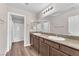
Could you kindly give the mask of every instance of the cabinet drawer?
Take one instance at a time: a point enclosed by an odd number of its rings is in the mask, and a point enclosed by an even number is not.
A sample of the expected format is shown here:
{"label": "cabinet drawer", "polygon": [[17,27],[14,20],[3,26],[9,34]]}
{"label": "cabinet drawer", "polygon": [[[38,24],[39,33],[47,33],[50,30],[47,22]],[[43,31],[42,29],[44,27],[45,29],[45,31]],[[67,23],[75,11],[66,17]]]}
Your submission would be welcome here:
{"label": "cabinet drawer", "polygon": [[69,47],[62,45],[60,45],[60,50],[72,56],[79,56],[79,51]]}
{"label": "cabinet drawer", "polygon": [[56,50],[56,49],[51,47],[50,50],[50,56],[68,56],[68,55],[58,50]]}
{"label": "cabinet drawer", "polygon": [[48,44],[48,45],[53,47],[59,49],[59,44],[56,43],[48,40],[45,40],[45,43]]}

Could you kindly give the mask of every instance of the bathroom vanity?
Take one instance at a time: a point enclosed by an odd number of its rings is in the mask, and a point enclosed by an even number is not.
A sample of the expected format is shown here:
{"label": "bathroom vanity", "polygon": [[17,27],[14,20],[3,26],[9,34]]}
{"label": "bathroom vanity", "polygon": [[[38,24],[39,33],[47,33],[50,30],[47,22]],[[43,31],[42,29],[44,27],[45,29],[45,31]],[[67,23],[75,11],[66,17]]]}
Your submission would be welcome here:
{"label": "bathroom vanity", "polygon": [[30,41],[31,47],[33,47],[38,53],[39,54],[42,56],[79,56],[79,40],[77,40],[65,38],[67,40],[54,40],[47,37],[50,35],[45,34],[31,33],[30,34]]}

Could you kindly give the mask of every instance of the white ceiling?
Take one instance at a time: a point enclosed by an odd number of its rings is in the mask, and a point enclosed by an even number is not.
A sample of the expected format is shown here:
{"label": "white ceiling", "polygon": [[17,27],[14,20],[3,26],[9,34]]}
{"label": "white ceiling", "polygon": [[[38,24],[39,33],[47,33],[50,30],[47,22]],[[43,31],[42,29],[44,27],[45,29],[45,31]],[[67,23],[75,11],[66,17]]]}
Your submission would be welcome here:
{"label": "white ceiling", "polygon": [[53,14],[52,12],[52,16],[54,16],[61,15],[61,14],[72,10],[77,9],[79,8],[79,3],[57,3],[55,6],[56,10]]}
{"label": "white ceiling", "polygon": [[13,7],[24,10],[26,11],[26,10],[36,13],[38,13],[48,6],[50,3],[30,3],[27,5],[24,3],[7,3],[7,5]]}
{"label": "white ceiling", "polygon": [[[40,11],[44,10],[46,8],[50,5],[53,5],[51,6],[55,7],[56,11],[53,12],[55,13],[51,13],[54,15],[59,14],[57,13],[63,11],[64,13],[64,10],[70,9],[70,8],[74,6],[74,7],[78,7],[79,9],[79,4],[77,3],[28,3],[28,5],[27,5],[24,3],[6,3],[7,5],[12,7],[17,8],[23,10],[27,11],[25,10],[27,10],[34,13],[40,13]],[[74,9],[74,8],[73,7],[73,9]]]}

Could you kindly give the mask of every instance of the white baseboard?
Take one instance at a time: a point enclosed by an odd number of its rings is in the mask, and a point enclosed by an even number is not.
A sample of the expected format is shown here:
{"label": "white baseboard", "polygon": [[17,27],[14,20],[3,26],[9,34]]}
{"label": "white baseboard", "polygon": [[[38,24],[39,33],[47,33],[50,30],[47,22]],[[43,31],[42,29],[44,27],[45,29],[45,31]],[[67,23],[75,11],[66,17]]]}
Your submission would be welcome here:
{"label": "white baseboard", "polygon": [[5,54],[11,50],[11,47],[9,50],[9,48],[5,50],[4,55],[5,56],[7,55]]}
{"label": "white baseboard", "polygon": [[9,50],[11,49],[6,49],[4,53],[4,56],[6,56],[7,52],[11,51]]}
{"label": "white baseboard", "polygon": [[27,44],[23,46],[27,47],[25,46],[31,46],[31,44]]}
{"label": "white baseboard", "polygon": [[5,57],[8,51],[7,49],[4,54]]}
{"label": "white baseboard", "polygon": [[0,51],[0,56],[6,56],[6,53],[9,51],[5,50],[1,50],[3,51]]}

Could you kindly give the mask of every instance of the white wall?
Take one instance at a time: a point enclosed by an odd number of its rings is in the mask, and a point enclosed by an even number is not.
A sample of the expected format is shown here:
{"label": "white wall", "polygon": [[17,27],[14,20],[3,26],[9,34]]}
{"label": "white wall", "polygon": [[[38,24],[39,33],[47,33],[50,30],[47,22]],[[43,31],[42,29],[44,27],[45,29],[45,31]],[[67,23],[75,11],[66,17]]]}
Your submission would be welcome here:
{"label": "white wall", "polygon": [[4,22],[0,22],[3,24],[0,24],[0,55],[4,55],[7,47],[7,9],[6,5],[0,3],[0,19],[4,20]]}
{"label": "white wall", "polygon": [[18,23],[14,23],[13,26],[13,38],[12,42],[23,41],[24,39],[24,24]]}
{"label": "white wall", "polygon": [[27,22],[26,29],[26,35],[27,33],[26,38],[26,45],[29,44],[29,38],[30,26],[31,22],[36,19],[36,15],[31,12],[26,11],[18,9],[19,8],[15,8],[5,5],[7,4],[1,4],[0,2],[0,19],[1,19],[5,21],[3,24],[0,24],[0,29],[1,27],[0,32],[1,32],[0,35],[0,55],[4,55],[7,49],[7,22],[8,12],[12,12],[24,15],[26,16],[26,24]]}

